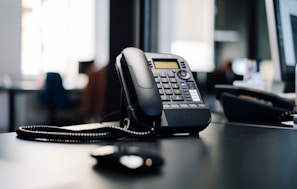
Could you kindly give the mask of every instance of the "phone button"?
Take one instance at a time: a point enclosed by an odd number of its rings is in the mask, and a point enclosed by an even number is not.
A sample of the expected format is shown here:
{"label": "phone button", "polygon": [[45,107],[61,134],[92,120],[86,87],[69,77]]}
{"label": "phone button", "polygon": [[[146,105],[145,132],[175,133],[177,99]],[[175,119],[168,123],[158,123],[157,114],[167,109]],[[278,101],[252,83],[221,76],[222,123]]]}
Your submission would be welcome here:
{"label": "phone button", "polygon": [[193,108],[197,108],[198,106],[198,104],[189,104],[189,107]]}
{"label": "phone button", "polygon": [[169,72],[168,75],[169,78],[175,78],[175,73],[173,72]]}
{"label": "phone button", "polygon": [[182,94],[180,89],[174,89],[174,94],[177,95],[181,95]]}
{"label": "phone button", "polygon": [[190,78],[190,73],[186,70],[179,70],[177,73],[178,77],[179,77],[184,80],[186,80]]}
{"label": "phone button", "polygon": [[176,95],[171,97],[173,101],[184,101],[184,98],[180,95]]}
{"label": "phone button", "polygon": [[177,79],[173,78],[171,78],[169,79],[171,83],[177,83]]}
{"label": "phone button", "polygon": [[180,85],[183,90],[184,88],[184,90],[188,88],[187,84],[185,82],[181,82]]}
{"label": "phone button", "polygon": [[192,90],[189,90],[191,96],[193,100],[194,101],[200,101],[201,100],[196,90],[190,89]]}
{"label": "phone button", "polygon": [[188,108],[190,106],[187,104],[180,104],[180,107],[184,108]]}
{"label": "phone button", "polygon": [[170,95],[174,94],[172,93],[174,92],[170,89],[166,89],[165,92],[165,94]]}
{"label": "phone button", "polygon": [[166,78],[161,78],[161,82],[164,83],[169,83],[169,80]]}
{"label": "phone button", "polygon": [[171,85],[169,84],[163,84],[164,89],[170,89],[171,87]]}
{"label": "phone button", "polygon": [[171,104],[171,107],[174,108],[179,108],[179,105],[177,104]]}
{"label": "phone button", "polygon": [[169,108],[172,107],[168,104],[163,104],[163,108]]}
{"label": "phone button", "polygon": [[161,95],[161,100],[164,101],[170,101],[171,100],[170,96],[166,95]]}
{"label": "phone button", "polygon": [[171,87],[174,89],[179,89],[179,85],[177,84],[171,84]]}

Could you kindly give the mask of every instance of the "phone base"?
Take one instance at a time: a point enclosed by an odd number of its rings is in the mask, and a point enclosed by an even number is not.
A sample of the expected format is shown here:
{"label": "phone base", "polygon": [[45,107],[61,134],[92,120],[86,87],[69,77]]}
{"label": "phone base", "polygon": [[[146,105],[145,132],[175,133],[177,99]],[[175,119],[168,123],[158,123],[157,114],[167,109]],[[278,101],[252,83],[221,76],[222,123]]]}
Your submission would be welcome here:
{"label": "phone base", "polygon": [[129,124],[135,128],[139,129],[140,131],[147,130],[154,130],[155,133],[165,135],[172,135],[178,133],[188,133],[196,135],[201,131],[207,127],[211,121],[211,114],[209,108],[203,105],[200,106],[202,107],[192,108],[168,109],[163,109],[162,116],[157,120],[155,122],[151,121],[146,121],[138,119],[138,116],[135,115],[136,113],[134,109],[130,107],[130,108],[125,105],[124,97],[122,95],[121,110],[121,115],[120,126],[124,128],[127,126],[127,117],[129,120]]}

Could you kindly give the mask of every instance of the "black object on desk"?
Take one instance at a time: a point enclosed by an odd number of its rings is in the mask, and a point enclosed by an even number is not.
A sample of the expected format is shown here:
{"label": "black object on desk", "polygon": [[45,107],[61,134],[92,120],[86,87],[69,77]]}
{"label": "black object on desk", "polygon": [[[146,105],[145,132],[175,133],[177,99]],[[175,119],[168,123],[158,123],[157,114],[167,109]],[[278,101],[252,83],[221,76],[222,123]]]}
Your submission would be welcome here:
{"label": "black object on desk", "polygon": [[274,123],[281,123],[281,121],[292,121],[293,117],[290,115],[293,113],[294,105],[293,103],[275,94],[260,90],[252,89],[251,88],[237,87],[230,85],[216,85],[215,88],[216,98],[221,101],[225,114],[229,121],[248,122],[261,123],[259,122]]}
{"label": "black object on desk", "polygon": [[97,167],[110,169],[114,171],[121,171],[124,173],[138,174],[151,173],[157,172],[163,164],[163,159],[157,154],[152,153],[147,150],[142,149],[134,146],[118,145],[107,145],[96,148],[91,152],[91,156],[97,159],[98,163],[97,162]]}

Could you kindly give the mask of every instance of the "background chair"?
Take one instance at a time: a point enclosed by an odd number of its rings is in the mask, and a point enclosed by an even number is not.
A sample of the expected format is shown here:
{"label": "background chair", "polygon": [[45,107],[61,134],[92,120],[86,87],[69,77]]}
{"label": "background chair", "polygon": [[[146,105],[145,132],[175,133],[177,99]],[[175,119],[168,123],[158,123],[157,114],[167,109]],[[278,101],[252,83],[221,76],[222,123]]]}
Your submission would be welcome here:
{"label": "background chair", "polygon": [[106,101],[105,103],[106,94],[105,96],[106,90],[106,85],[107,79],[106,81],[107,73],[107,67],[104,67],[100,69],[95,69],[91,70],[87,73],[89,81],[83,93],[82,97],[81,112],[86,122],[97,122],[101,120],[101,119],[105,114],[105,109]]}
{"label": "background chair", "polygon": [[59,73],[51,72],[50,72],[46,74],[46,77],[44,85],[44,86],[40,92],[39,95],[39,100],[42,105],[47,108],[48,114],[48,124],[55,125],[60,125],[59,121],[56,116],[58,110],[64,110],[70,107],[70,103],[68,91],[63,87],[63,83],[62,78]]}

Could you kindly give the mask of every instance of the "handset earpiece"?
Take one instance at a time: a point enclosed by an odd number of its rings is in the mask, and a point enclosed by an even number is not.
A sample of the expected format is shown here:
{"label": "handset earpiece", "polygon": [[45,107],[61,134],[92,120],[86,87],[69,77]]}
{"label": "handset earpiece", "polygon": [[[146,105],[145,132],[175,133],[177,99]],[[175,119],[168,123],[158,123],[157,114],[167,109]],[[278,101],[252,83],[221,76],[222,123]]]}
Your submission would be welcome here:
{"label": "handset earpiece", "polygon": [[161,99],[157,88],[147,62],[144,52],[136,48],[131,47],[123,50],[122,53],[121,63],[123,67],[127,74],[129,81],[130,79],[132,93],[135,99],[134,99],[135,106],[141,115],[149,119],[155,119],[160,117],[162,113],[163,107]]}

